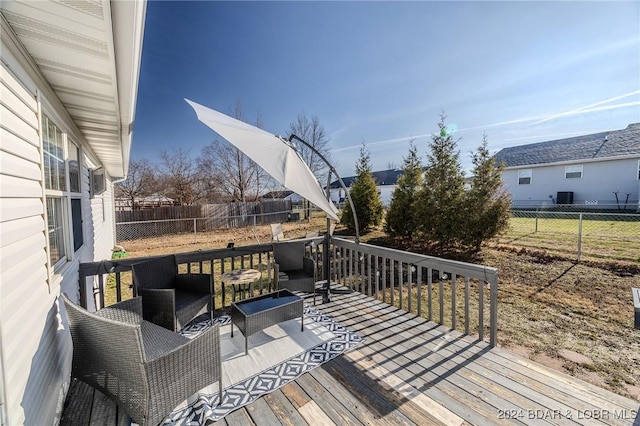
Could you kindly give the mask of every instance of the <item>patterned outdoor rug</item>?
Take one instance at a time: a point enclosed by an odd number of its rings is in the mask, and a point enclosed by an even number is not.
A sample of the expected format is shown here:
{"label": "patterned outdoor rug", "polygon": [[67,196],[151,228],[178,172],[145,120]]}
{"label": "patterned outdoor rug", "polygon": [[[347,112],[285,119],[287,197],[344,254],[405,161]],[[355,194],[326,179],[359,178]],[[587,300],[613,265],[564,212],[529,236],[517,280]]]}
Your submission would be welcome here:
{"label": "patterned outdoor rug", "polygon": [[[190,398],[167,417],[164,422],[165,425],[204,425],[220,419],[229,413],[256,400],[262,396],[275,390],[294,380],[303,374],[334,358],[363,341],[362,337],[351,331],[328,315],[323,314],[315,308],[304,306],[304,332],[300,332],[300,319],[292,320],[270,327],[249,337],[249,355],[244,355],[244,337],[235,327],[233,339],[230,335],[230,316],[222,316],[214,319],[214,323],[220,324],[223,379],[223,396],[221,405],[215,405],[218,400],[218,384],[212,385]],[[181,332],[190,339],[212,325],[209,319],[188,326]]]}

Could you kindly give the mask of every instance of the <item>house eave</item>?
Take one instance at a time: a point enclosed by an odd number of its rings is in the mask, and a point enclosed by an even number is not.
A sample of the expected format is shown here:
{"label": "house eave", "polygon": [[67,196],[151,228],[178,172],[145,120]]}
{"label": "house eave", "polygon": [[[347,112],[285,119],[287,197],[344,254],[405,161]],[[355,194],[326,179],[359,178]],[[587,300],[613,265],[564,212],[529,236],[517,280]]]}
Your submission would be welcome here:
{"label": "house eave", "polygon": [[116,74],[118,78],[118,98],[121,128],[120,126],[123,167],[122,174],[116,177],[123,178],[127,175],[130,156],[132,136],[139,79],[142,51],[142,47],[146,9],[146,1],[111,1],[113,35],[116,64]]}
{"label": "house eave", "polygon": [[508,166],[503,170],[517,170],[529,168],[536,168],[568,165],[612,161],[631,159],[640,159],[640,155],[636,154],[630,154],[626,155],[596,158],[582,159],[578,159],[546,163],[526,164],[512,166]]}
{"label": "house eave", "polygon": [[20,51],[18,58],[49,104],[65,122],[70,137],[87,148],[113,178],[125,177],[128,169],[139,74],[146,7],[146,1],[111,1],[79,3],[71,1],[54,1],[31,2],[7,1],[1,5],[3,40],[11,38]]}

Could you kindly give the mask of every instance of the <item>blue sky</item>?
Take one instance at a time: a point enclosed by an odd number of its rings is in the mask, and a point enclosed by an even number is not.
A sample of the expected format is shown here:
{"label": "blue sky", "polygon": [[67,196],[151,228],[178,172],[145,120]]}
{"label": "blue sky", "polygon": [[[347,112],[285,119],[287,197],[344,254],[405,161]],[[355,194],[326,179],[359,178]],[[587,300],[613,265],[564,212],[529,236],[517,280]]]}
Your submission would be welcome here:
{"label": "blue sky", "polygon": [[334,166],[343,177],[352,175],[363,141],[370,152],[374,170],[386,169],[389,164],[401,165],[412,137],[423,157],[442,110],[456,127],[463,166],[470,170],[470,153],[481,143],[483,131],[487,134],[490,149],[494,152],[500,148],[622,128],[640,120],[640,2],[180,2],[148,1],[132,156],[158,162],[160,150],[184,145],[194,157],[217,136],[199,121],[183,97],[229,114],[238,100],[242,103],[244,120],[253,125],[260,113],[265,131],[284,135],[299,112],[317,116],[330,139]]}

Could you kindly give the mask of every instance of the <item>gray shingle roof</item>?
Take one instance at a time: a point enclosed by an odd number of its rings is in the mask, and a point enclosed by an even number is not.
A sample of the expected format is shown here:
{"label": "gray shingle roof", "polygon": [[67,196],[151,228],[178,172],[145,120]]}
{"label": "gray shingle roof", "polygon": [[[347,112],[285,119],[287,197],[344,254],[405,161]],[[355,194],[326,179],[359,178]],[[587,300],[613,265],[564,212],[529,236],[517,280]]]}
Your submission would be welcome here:
{"label": "gray shingle roof", "polygon": [[[404,169],[389,169],[387,170],[372,172],[373,177],[376,182],[378,186],[387,185],[396,185],[398,178],[404,174]],[[353,182],[355,182],[356,176],[351,176],[343,178],[344,186],[350,187]],[[331,183],[331,188],[339,188],[340,186],[339,182],[336,180]]]}
{"label": "gray shingle roof", "polygon": [[495,157],[497,162],[504,161],[507,167],[542,164],[566,161],[575,161],[640,154],[640,123],[634,123],[624,129],[557,140],[505,148],[498,152]]}
{"label": "gray shingle roof", "polygon": [[266,193],[261,197],[264,199],[283,199],[294,193],[293,191],[287,190],[278,190],[276,191],[271,191]]}

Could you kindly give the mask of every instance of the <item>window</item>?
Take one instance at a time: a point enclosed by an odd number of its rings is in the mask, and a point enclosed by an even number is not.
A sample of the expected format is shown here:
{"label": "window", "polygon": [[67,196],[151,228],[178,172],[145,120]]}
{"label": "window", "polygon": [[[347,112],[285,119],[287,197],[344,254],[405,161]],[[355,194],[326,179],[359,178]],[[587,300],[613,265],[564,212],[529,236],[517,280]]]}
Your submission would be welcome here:
{"label": "window", "polygon": [[72,144],[69,144],[69,154],[68,158],[70,190],[71,192],[80,193],[80,178],[79,155],[79,148]]}
{"label": "window", "polygon": [[518,171],[518,184],[521,185],[526,185],[531,184],[532,174],[532,169],[524,169]]}
{"label": "window", "polygon": [[64,227],[63,199],[55,197],[47,197],[46,202],[47,208],[48,230],[48,234],[50,249],[50,257],[52,265],[54,265],[66,256],[64,237],[65,225]]}
{"label": "window", "polygon": [[637,177],[639,181],[640,179],[640,160],[638,160],[638,170]]}
{"label": "window", "polygon": [[45,115],[43,127],[43,134],[45,181],[45,188],[51,190],[65,191],[65,172],[64,147],[63,134]]}
{"label": "window", "polygon": [[72,223],[73,237],[73,241],[74,251],[77,251],[83,244],[82,212],[81,206],[82,202],[81,198],[72,198],[71,201]]}
{"label": "window", "polygon": [[583,165],[576,165],[574,166],[566,166],[565,169],[565,178],[567,179],[578,178],[582,178],[583,169]]}
{"label": "window", "polygon": [[50,261],[54,267],[64,262],[70,254],[78,250],[83,244],[80,151],[53,122],[48,116],[43,116],[43,139],[44,179],[46,198],[46,210],[48,226],[47,232],[50,250]]}

